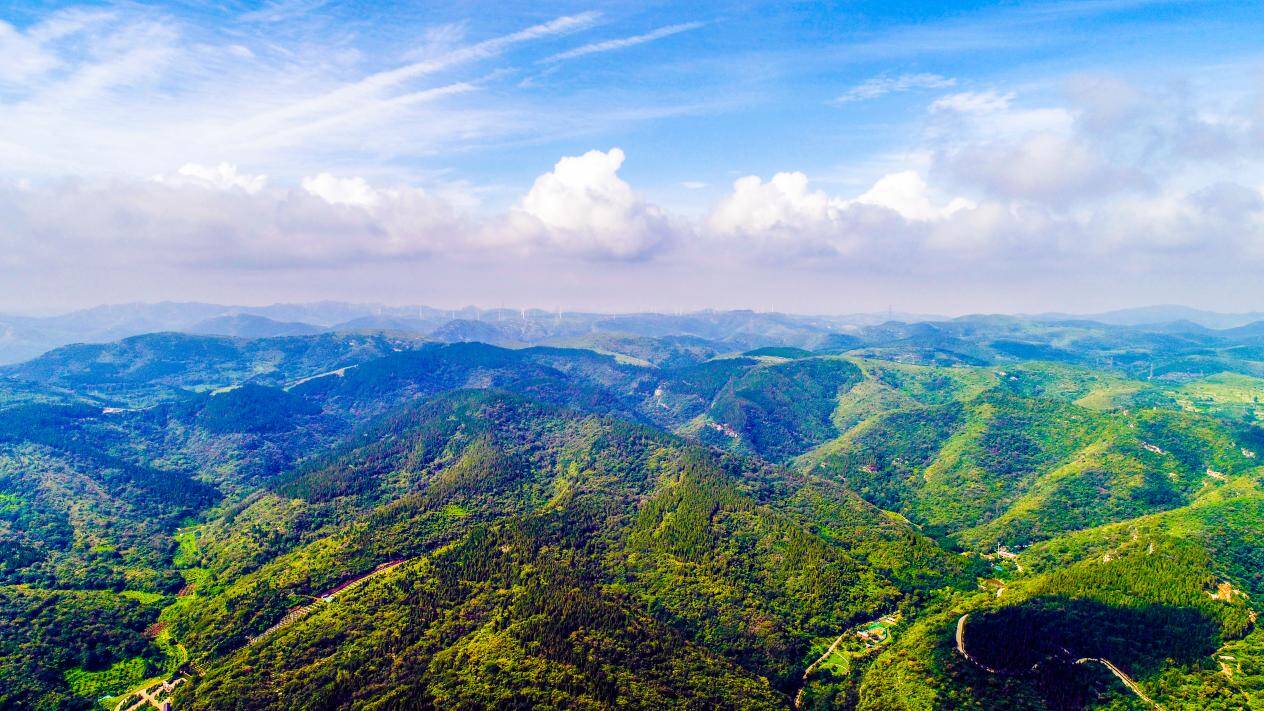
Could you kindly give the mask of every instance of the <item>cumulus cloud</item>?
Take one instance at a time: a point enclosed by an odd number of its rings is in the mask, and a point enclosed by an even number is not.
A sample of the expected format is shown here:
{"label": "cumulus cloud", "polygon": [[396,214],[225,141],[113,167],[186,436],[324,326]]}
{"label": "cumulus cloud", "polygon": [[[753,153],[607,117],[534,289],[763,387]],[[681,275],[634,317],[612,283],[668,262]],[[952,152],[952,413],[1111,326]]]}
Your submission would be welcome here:
{"label": "cumulus cloud", "polygon": [[620,259],[643,258],[670,240],[674,231],[670,220],[660,208],[643,200],[617,173],[626,157],[621,149],[613,148],[606,152],[594,150],[579,156],[565,157],[558,161],[553,170],[538,177],[514,212],[516,230],[547,246],[575,253]]}
{"label": "cumulus cloud", "polygon": [[713,210],[709,219],[710,228],[722,235],[768,236],[790,241],[802,235],[828,233],[843,205],[822,191],[809,189],[808,177],[803,172],[784,172],[775,174],[767,183],[755,175],[740,178],[733,183],[733,192],[722,200]]}
{"label": "cumulus cloud", "polygon": [[259,268],[346,265],[386,259],[417,260],[454,257],[504,259],[507,250],[580,259],[645,259],[668,245],[681,227],[661,209],[645,201],[617,174],[625,155],[618,148],[560,159],[551,171],[542,174],[514,207],[502,214],[475,218],[464,211],[472,202],[442,191],[437,195],[409,185],[376,186],[359,176],[341,177],[324,171],[304,178],[295,187],[271,186],[263,175],[247,174],[228,162],[209,166],[189,164],[154,179],[66,180],[31,185],[25,181],[0,184],[0,218],[7,226],[0,243],[6,255],[4,265],[16,268],[45,268],[70,261],[107,265],[163,262],[191,267]]}
{"label": "cumulus cloud", "polygon": [[1122,264],[1150,269],[1224,269],[1242,259],[1257,260],[1264,251],[1259,209],[1260,189],[1260,148],[1251,137],[1260,120],[1237,104],[1199,100],[1187,90],[1168,86],[1147,89],[1111,76],[1073,77],[1066,83],[1063,102],[1033,104],[1017,93],[994,90],[941,97],[929,106],[924,150],[931,156],[928,174],[947,191],[970,196],[977,205],[932,226],[925,245],[946,250],[950,244],[980,260],[1024,260],[1029,268],[1050,268],[1064,258],[1098,259],[1100,269]]}
{"label": "cumulus cloud", "polygon": [[1134,186],[1141,178],[1127,170],[1116,166],[1092,146],[1074,137],[1036,131],[1011,142],[984,142],[967,144],[941,156],[941,164],[963,184],[981,188],[997,197],[1026,199],[1065,204],[1072,200],[1090,197],[1098,197]]}
{"label": "cumulus cloud", "polygon": [[[1118,80],[1092,79],[1071,84],[1065,102],[1032,105],[1016,92],[992,90],[945,95],[928,104],[924,140],[910,152],[926,158],[920,169],[889,172],[856,196],[836,195],[814,187],[803,172],[779,173],[767,181],[755,176],[740,178],[705,221],[709,233],[785,257],[804,254],[834,259],[840,267],[863,265],[885,271],[908,270],[932,273],[966,266],[985,271],[1083,269],[1108,271],[1125,265],[1134,270],[1229,269],[1264,258],[1264,194],[1248,180],[1262,182],[1247,130],[1258,123],[1250,115],[1190,110],[1181,95],[1153,95]],[[1237,182],[1225,182],[1218,164],[1228,152],[1225,146],[1235,146],[1238,163],[1257,167]],[[1189,145],[1209,146],[1201,154]]]}
{"label": "cumulus cloud", "polygon": [[[1153,94],[1100,82],[1090,89],[1068,89],[1066,101],[1033,103],[1022,94],[997,90],[952,94],[927,104],[925,132],[911,150],[862,189],[827,191],[799,170],[743,177],[700,218],[673,215],[644,197],[620,175],[627,156],[618,148],[563,157],[499,213],[474,215],[472,202],[398,183],[384,185],[335,168],[277,182],[228,162],[189,163],[154,180],[88,179],[0,186],[0,269],[35,270],[72,262],[104,266],[167,263],[189,268],[331,267],[379,262],[408,265],[452,259],[502,265],[536,258],[593,269],[596,262],[654,261],[654,268],[708,269],[719,256],[755,271],[769,264],[869,273],[1009,273],[1017,269],[1051,274],[1070,265],[1106,272],[1122,264],[1140,270],[1241,268],[1264,259],[1264,182],[1251,141],[1260,121],[1249,113],[1193,111],[1179,96]],[[1209,136],[1235,147],[1238,164],[1249,168],[1227,182],[1217,155],[1201,158],[1189,147]]]}
{"label": "cumulus cloud", "polygon": [[178,185],[192,185],[225,190],[238,189],[251,194],[259,192],[267,185],[266,175],[255,175],[242,173],[235,164],[224,162],[214,166],[205,166],[194,163],[185,164],[172,176],[157,176],[157,181]]}
{"label": "cumulus cloud", "polygon": [[1264,256],[1264,195],[1260,190],[1229,182],[1220,182],[1189,192],[1168,190],[1152,194],[1139,194],[1115,201],[1092,213],[1083,226],[1086,244],[1095,244],[1098,251],[1113,253],[1125,252],[1144,262],[1152,262],[1171,256],[1184,260],[1194,259],[1229,260],[1224,266],[1235,265],[1242,258],[1254,260]]}
{"label": "cumulus cloud", "polygon": [[1136,86],[1117,77],[1099,75],[1093,76],[1082,75],[1074,77],[1067,82],[1067,95],[1078,111],[1078,120],[1083,127],[1095,133],[1113,132],[1125,127],[1125,122],[1137,118],[1144,110],[1147,98]]}
{"label": "cumulus cloud", "polygon": [[381,200],[380,194],[361,177],[338,178],[328,173],[303,178],[301,182],[303,189],[331,204],[355,206],[369,208],[376,206]]}
{"label": "cumulus cloud", "polygon": [[855,198],[832,196],[820,189],[811,189],[808,177],[802,172],[779,172],[766,182],[757,176],[748,176],[735,181],[732,192],[718,203],[707,220],[708,228],[717,236],[735,238],[786,254],[801,252],[818,256],[841,255],[871,259],[915,248],[923,238],[928,224],[974,206],[968,199],[955,198],[943,204],[936,204],[924,180],[915,171],[903,171],[880,178],[871,188]]}
{"label": "cumulus cloud", "polygon": [[[1157,271],[1224,270],[1264,257],[1264,215],[1260,188],[1245,184],[1259,177],[1259,149],[1253,148],[1249,134],[1257,119],[1242,111],[1211,111],[1184,91],[1146,90],[1114,77],[1092,76],[1069,79],[1062,105],[1029,106],[1017,93],[992,91],[940,98],[930,106],[926,147],[931,157],[930,174],[949,189],[974,196],[976,204],[935,222],[927,233],[926,247],[966,254],[981,262],[1022,264],[1029,269],[1052,269],[1070,259],[1085,269],[1128,269]],[[1239,181],[1225,181],[1224,164],[1239,166]]]}
{"label": "cumulus cloud", "polygon": [[960,210],[975,207],[975,202],[963,197],[956,197],[944,205],[933,205],[928,186],[920,174],[914,171],[904,171],[884,176],[867,191],[855,199],[853,203],[874,205],[889,208],[909,220],[919,220],[926,221],[948,216]]}
{"label": "cumulus cloud", "polygon": [[61,181],[22,188],[15,185],[0,189],[0,213],[7,225],[3,246],[14,266],[43,269],[74,262],[106,267],[113,265],[173,264],[193,268],[257,268],[349,264],[388,258],[418,258],[447,250],[472,230],[448,204],[418,191],[388,191],[373,210],[335,203],[301,189],[263,187],[252,191],[200,179],[152,181],[128,180]]}

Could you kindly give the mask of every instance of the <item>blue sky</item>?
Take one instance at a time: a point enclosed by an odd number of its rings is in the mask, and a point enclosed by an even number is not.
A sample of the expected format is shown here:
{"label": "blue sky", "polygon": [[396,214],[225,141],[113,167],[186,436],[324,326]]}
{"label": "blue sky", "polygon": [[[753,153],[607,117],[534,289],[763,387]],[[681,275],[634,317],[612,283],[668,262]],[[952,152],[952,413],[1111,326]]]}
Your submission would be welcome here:
{"label": "blue sky", "polygon": [[1257,3],[1102,0],[1043,2],[348,3],[286,0],[263,3],[0,3],[0,219],[0,308],[18,311],[161,298],[249,302],[319,298],[605,309],[743,307],[829,312],[896,308],[946,312],[1105,308],[1163,301],[1239,310],[1261,308],[1264,292],[1254,275],[1264,259],[1264,52],[1264,15]]}

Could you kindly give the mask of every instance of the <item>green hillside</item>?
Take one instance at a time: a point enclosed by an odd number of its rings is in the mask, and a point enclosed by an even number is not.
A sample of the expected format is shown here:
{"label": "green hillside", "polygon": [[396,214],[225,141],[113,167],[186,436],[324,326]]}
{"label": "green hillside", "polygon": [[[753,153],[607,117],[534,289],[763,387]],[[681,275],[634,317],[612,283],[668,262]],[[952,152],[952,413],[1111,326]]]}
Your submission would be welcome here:
{"label": "green hillside", "polygon": [[[1143,696],[1169,709],[1259,708],[1264,700],[1264,645],[1254,623],[1264,591],[1264,429],[1257,424],[1254,331],[1187,333],[989,317],[932,324],[885,324],[834,335],[800,331],[789,341],[700,321],[695,332],[662,335],[665,321],[613,319],[618,332],[568,336],[557,345],[510,349],[475,342],[421,343],[373,333],[249,339],[158,334],[95,346],[71,346],[5,370],[0,390],[0,700],[9,708],[109,708],[148,683],[176,679],[175,708],[667,708],[1028,709],[1145,708]],[[724,323],[788,334],[786,321]]]}

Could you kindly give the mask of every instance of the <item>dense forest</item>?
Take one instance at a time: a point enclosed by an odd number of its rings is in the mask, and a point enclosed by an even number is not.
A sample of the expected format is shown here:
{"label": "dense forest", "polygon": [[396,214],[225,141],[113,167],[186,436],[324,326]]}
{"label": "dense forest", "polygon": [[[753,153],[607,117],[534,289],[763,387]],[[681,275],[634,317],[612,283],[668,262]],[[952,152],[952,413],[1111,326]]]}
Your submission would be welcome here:
{"label": "dense forest", "polygon": [[991,709],[1264,708],[1264,638],[1255,621],[1264,592],[1264,339],[1254,329],[1154,328],[988,317],[843,328],[792,319],[642,317],[561,328],[555,337],[510,343],[490,324],[455,323],[432,336],[360,330],[252,338],[163,333],[63,348],[0,370],[0,707],[20,709],[111,709],[168,680],[174,708],[610,708]]}

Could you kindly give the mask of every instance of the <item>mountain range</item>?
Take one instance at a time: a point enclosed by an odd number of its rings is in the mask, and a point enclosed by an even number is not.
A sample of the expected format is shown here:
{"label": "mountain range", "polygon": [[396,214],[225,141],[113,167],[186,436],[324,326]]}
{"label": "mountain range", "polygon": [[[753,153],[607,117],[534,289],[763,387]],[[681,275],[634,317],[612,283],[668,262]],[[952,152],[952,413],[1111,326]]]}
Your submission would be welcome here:
{"label": "mountain range", "polygon": [[[158,332],[59,347],[0,369],[0,704],[6,708],[116,708],[159,693],[181,708],[607,708],[990,709],[1261,708],[1264,697],[1264,634],[1254,623],[1264,591],[1264,328],[1213,328],[1186,320],[1155,325],[993,315],[930,321],[852,322],[747,312],[621,315],[391,312],[358,315],[347,305],[277,307],[267,315],[170,306],[96,311],[97,329],[162,322]],[[433,323],[431,332],[370,326]]]}
{"label": "mountain range", "polygon": [[[686,314],[606,314],[558,311],[466,308],[447,311],[423,306],[393,306],[325,301],[252,307],[190,302],[135,303],[95,307],[52,316],[0,315],[0,364],[24,361],[61,345],[104,342],[161,331],[254,338],[347,331],[396,331],[424,335],[440,341],[478,341],[508,345],[555,343],[598,332],[647,336],[692,335],[713,340],[730,340],[746,333],[755,336],[744,343],[753,346],[767,342],[785,345],[811,344],[821,334],[890,322],[919,323],[951,321],[950,317],[892,312],[813,316],[745,311],[709,311]],[[1220,313],[1179,306],[1153,306],[1085,315],[1046,313],[1024,317],[1036,322],[1091,321],[1107,325],[1160,327],[1174,323],[1219,330],[1241,327],[1264,321],[1264,313]]]}

